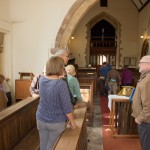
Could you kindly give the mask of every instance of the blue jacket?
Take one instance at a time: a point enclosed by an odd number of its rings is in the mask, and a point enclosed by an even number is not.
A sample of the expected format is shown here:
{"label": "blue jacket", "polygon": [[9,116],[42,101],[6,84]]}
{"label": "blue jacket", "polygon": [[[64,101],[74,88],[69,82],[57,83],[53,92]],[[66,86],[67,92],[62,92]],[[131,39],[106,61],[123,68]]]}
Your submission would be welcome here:
{"label": "blue jacket", "polygon": [[100,75],[105,77],[105,79],[108,73],[111,69],[111,65],[107,64],[106,66],[101,66],[100,69]]}

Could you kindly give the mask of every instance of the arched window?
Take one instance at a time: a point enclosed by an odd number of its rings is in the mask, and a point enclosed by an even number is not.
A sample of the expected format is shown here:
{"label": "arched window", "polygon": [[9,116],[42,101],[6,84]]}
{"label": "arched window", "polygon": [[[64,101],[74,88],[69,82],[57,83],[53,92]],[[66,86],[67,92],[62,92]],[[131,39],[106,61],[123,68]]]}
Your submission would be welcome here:
{"label": "arched window", "polygon": [[147,39],[145,39],[143,43],[141,54],[141,58],[146,55],[149,54],[149,50],[148,52],[149,48],[149,44]]}

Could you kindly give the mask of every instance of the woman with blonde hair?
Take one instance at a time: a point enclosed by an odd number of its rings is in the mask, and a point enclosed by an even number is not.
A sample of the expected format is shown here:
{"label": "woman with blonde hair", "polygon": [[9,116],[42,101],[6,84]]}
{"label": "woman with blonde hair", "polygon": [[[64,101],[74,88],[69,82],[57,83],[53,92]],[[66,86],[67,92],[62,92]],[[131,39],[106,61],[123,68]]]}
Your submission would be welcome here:
{"label": "woman with blonde hair", "polygon": [[79,83],[76,77],[73,77],[76,75],[75,68],[73,65],[67,65],[65,68],[67,75],[67,77],[69,88],[72,94],[77,100],[77,101],[81,101],[82,99],[80,91],[80,88]]}

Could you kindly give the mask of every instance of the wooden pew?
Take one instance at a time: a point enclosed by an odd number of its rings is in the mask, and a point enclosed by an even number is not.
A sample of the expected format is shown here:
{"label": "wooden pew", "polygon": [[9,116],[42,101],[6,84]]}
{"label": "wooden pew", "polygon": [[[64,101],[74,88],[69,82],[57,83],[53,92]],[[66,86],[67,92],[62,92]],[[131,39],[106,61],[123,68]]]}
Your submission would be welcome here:
{"label": "wooden pew", "polygon": [[7,107],[7,102],[5,93],[2,91],[0,91],[0,111]]}
{"label": "wooden pew", "polygon": [[87,118],[90,124],[92,124],[93,120],[94,105],[93,104],[93,83],[92,82],[90,83],[80,83],[80,88],[82,99],[84,102],[87,102]]}
{"label": "wooden pew", "polygon": [[92,84],[93,88],[93,92],[95,95],[96,91],[96,87],[97,89],[96,84],[96,78],[79,78],[78,80],[80,84],[83,83],[88,83]]}
{"label": "wooden pew", "polygon": [[56,144],[56,147],[55,145],[54,150],[87,150],[87,138],[86,121],[86,108],[87,107],[83,106],[79,108],[74,111],[75,118],[75,122],[77,125],[78,126],[77,129],[73,130],[69,127],[65,127],[67,128],[65,130]]}
{"label": "wooden pew", "polygon": [[[75,150],[81,150],[87,149],[87,139],[86,122],[86,108],[85,106],[81,106],[81,107],[74,111],[75,121],[78,127],[77,129],[73,130],[68,126],[67,126],[65,130],[62,134],[61,136],[57,141],[54,147],[54,150],[68,150],[66,149]],[[13,150],[39,150],[39,142],[37,129],[34,128]]]}
{"label": "wooden pew", "polygon": [[0,149],[3,150],[11,150],[26,136],[27,136],[30,131],[36,127],[36,123],[35,112],[36,112],[39,100],[39,98],[28,98],[15,104],[7,108],[0,112]]}
{"label": "wooden pew", "polygon": [[79,70],[78,68],[78,72],[77,76],[79,83],[92,83],[93,85],[93,92],[95,95],[97,88],[96,81],[97,77],[96,68],[91,69],[93,68],[80,68]]}
{"label": "wooden pew", "polygon": [[[26,99],[19,102],[0,112],[0,150],[39,150],[40,145],[38,131],[36,127],[36,118],[35,116],[37,108],[39,101],[39,97],[35,98],[30,97]],[[56,144],[54,149],[59,150],[63,149],[63,150],[68,148],[72,150],[78,150],[83,149],[81,150],[87,149],[86,122],[86,108],[85,106],[81,106],[76,110],[74,111],[75,119],[75,121],[78,127],[76,130],[73,130],[67,126],[66,130],[64,131]],[[72,141],[70,142],[67,141]]]}

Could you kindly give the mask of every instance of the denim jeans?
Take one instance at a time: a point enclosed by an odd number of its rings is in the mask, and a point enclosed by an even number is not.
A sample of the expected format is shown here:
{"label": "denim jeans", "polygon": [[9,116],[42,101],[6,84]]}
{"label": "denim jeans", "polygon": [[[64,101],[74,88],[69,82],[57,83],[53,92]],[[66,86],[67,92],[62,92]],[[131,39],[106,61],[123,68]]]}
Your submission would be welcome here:
{"label": "denim jeans", "polygon": [[149,150],[150,148],[150,123],[143,123],[145,122],[141,123],[142,124],[138,125],[138,130],[140,138],[141,146],[142,146],[142,150]]}
{"label": "denim jeans", "polygon": [[65,130],[66,122],[58,123],[49,123],[43,122],[39,120],[37,120],[37,127],[39,131],[40,143],[40,150],[52,150],[57,140],[63,131]]}

